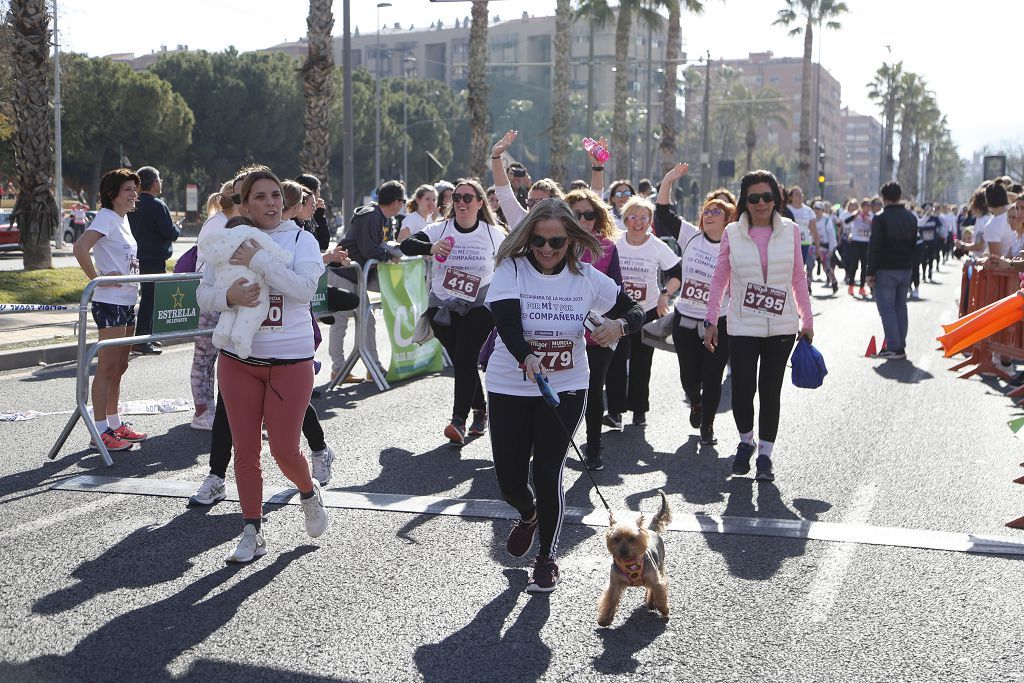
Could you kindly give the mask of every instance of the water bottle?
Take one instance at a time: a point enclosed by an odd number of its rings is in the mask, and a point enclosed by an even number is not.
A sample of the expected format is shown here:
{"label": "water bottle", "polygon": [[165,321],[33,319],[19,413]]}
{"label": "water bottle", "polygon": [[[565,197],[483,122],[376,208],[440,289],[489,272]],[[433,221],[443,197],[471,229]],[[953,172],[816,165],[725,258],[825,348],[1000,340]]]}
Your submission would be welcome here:
{"label": "water bottle", "polygon": [[[584,326],[592,335],[596,330],[597,328],[604,324],[605,318],[590,310],[587,315],[584,321]],[[617,346],[617,342],[610,344],[608,348],[615,350]]]}
{"label": "water bottle", "polygon": [[[444,263],[448,256],[441,253],[437,253],[434,257],[436,261],[440,263]],[[442,239],[452,247],[454,247],[455,241],[454,237],[450,236],[447,236]]]}
{"label": "water bottle", "polygon": [[597,162],[602,163],[606,162],[610,157],[610,153],[594,139],[588,137],[583,139],[582,143],[585,150],[595,158]]}

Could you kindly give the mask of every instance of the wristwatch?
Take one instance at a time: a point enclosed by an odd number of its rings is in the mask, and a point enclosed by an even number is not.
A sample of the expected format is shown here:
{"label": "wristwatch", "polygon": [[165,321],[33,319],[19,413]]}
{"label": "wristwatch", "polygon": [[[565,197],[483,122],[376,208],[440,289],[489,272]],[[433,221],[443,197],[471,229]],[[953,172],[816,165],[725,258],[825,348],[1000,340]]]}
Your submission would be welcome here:
{"label": "wristwatch", "polygon": [[713,323],[712,323],[706,319],[702,321],[704,323],[703,324],[705,331],[708,327],[713,326]]}
{"label": "wristwatch", "polygon": [[661,288],[660,290],[660,294],[663,295],[668,295],[669,293],[667,289],[668,288]]}

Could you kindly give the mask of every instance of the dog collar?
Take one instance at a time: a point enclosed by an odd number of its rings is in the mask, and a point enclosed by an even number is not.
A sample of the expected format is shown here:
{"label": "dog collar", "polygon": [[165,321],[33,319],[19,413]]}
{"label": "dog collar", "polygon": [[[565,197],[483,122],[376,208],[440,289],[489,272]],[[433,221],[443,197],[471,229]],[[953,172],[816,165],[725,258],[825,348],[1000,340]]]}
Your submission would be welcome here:
{"label": "dog collar", "polygon": [[631,586],[639,586],[643,584],[644,556],[637,557],[626,560],[621,560],[617,557],[613,559],[615,566],[625,575]]}

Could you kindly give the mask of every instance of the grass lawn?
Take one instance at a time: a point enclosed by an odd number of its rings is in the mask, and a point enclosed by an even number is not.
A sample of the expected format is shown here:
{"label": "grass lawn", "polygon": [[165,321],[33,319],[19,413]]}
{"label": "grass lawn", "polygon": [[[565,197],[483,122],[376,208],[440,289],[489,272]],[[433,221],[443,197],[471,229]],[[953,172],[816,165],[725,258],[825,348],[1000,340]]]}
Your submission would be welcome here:
{"label": "grass lawn", "polygon": [[0,303],[53,304],[79,303],[82,291],[88,280],[79,267],[31,271],[0,271]]}

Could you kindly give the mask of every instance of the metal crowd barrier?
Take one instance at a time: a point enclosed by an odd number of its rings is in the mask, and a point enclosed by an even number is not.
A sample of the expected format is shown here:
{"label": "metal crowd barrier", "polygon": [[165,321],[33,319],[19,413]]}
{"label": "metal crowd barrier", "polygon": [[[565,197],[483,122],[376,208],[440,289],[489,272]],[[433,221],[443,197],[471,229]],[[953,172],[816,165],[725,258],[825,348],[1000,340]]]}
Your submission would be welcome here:
{"label": "metal crowd barrier", "polygon": [[175,281],[191,281],[201,279],[202,273],[169,273],[167,274],[110,276],[96,277],[84,287],[79,307],[77,368],[76,383],[76,408],[48,454],[48,459],[53,460],[66,442],[79,418],[84,422],[103,461],[108,467],[114,465],[110,454],[103,443],[88,405],[89,391],[89,371],[93,358],[104,348],[195,337],[205,335],[212,336],[213,329],[204,330],[196,329],[102,340],[87,345],[87,323],[91,300],[96,287],[108,284],[124,284]]}

